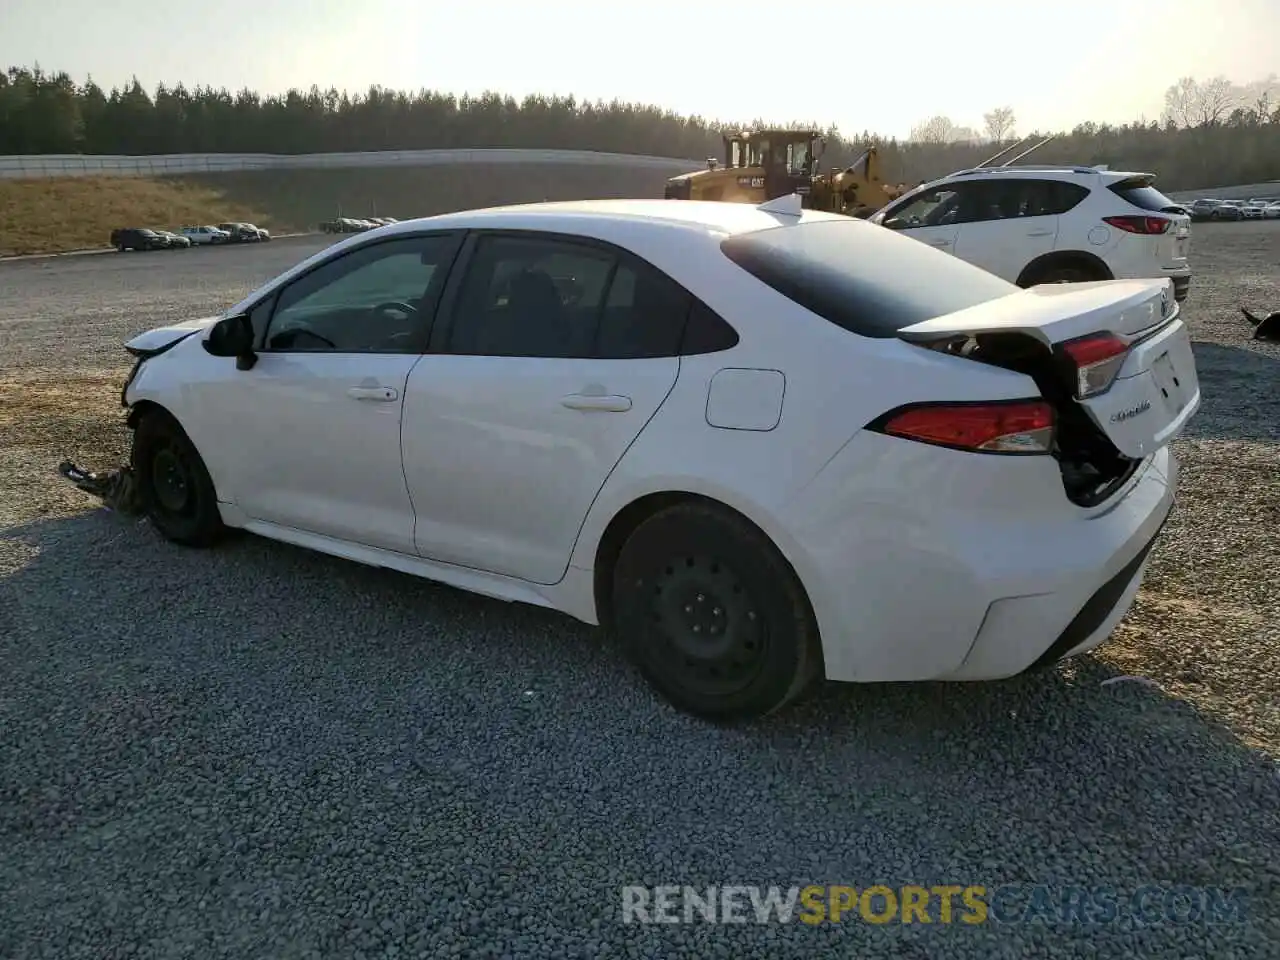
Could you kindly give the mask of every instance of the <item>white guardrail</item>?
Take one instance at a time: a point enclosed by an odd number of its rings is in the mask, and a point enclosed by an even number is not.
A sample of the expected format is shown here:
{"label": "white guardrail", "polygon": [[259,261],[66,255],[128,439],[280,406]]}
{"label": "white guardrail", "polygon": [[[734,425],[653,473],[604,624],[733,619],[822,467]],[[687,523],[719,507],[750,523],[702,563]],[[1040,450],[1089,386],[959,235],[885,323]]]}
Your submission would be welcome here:
{"label": "white guardrail", "polygon": [[287,169],[357,168],[473,164],[574,164],[587,166],[645,168],[674,173],[700,169],[706,161],[599,152],[558,150],[476,149],[468,150],[385,151],[294,155],[266,154],[180,154],[145,156],[104,155],[42,155],[0,156],[0,179],[86,176],[151,176]]}

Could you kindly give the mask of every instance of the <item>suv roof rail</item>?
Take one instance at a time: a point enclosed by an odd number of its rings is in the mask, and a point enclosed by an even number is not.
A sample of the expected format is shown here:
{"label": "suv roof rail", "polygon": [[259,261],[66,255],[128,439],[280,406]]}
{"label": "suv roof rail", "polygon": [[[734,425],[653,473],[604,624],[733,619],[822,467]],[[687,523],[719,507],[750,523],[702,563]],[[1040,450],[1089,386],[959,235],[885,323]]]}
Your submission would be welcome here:
{"label": "suv roof rail", "polygon": [[1032,164],[1004,165],[993,167],[977,167],[957,171],[950,176],[989,173],[1001,173],[1016,170],[1069,171],[1074,173],[1089,174],[1104,172],[1109,172],[1105,167],[1091,166],[1081,164],[1058,163],[1054,164]]}

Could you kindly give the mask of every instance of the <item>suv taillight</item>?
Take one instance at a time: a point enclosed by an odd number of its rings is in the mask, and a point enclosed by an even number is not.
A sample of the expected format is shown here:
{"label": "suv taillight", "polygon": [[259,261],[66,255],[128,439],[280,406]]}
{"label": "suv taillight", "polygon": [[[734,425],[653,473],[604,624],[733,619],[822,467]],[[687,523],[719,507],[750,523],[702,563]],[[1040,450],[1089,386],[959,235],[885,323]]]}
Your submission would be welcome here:
{"label": "suv taillight", "polygon": [[911,404],[889,412],[868,425],[868,429],[892,436],[963,451],[1002,454],[1046,454],[1052,449],[1054,421],[1052,406],[1041,400],[1008,401]]}
{"label": "suv taillight", "polygon": [[1097,333],[1061,343],[1058,349],[1071,367],[1073,384],[1077,399],[1085,399],[1104,393],[1111,386],[1123,365],[1127,356],[1129,347],[1126,341],[1110,333]]}
{"label": "suv taillight", "polygon": [[1158,235],[1166,233],[1170,228],[1172,221],[1166,218],[1150,216],[1112,216],[1103,218],[1104,222],[1125,232],[1143,235]]}

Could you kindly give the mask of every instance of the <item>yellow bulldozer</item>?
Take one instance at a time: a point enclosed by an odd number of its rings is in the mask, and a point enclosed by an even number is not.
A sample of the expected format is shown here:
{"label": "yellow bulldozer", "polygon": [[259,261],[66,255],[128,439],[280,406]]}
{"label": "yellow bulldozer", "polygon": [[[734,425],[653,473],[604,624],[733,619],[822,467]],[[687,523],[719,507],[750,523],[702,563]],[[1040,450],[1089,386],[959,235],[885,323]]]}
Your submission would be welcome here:
{"label": "yellow bulldozer", "polygon": [[877,149],[872,144],[854,163],[842,170],[834,169],[822,174],[817,166],[827,143],[819,131],[774,128],[746,131],[724,136],[724,158],[708,158],[707,168],[668,179],[664,193],[666,199],[706,200],[758,204],[795,193],[801,196],[803,206],[866,218],[905,191],[905,185],[894,186],[882,180]]}

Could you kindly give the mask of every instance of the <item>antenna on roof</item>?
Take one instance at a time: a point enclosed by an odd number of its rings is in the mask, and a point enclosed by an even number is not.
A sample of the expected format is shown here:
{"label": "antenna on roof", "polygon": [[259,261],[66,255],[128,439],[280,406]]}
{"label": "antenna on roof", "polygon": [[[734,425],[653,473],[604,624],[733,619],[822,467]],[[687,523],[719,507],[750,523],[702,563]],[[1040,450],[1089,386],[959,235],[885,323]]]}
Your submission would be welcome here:
{"label": "antenna on roof", "polygon": [[1016,149],[1026,142],[1027,138],[1024,137],[976,166],[979,168],[985,167]]}
{"label": "antenna on roof", "polygon": [[758,205],[757,208],[763,212],[779,215],[799,217],[803,215],[803,204],[801,196],[796,193],[781,196]]}
{"label": "antenna on roof", "polygon": [[1001,167],[1006,167],[1024,158],[1033,152],[1046,144],[1056,138],[1056,135],[1049,135],[1028,149],[1002,164]]}

